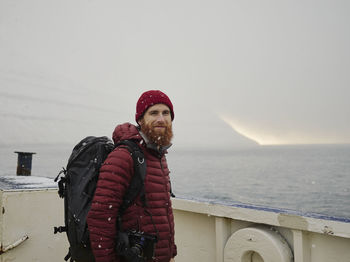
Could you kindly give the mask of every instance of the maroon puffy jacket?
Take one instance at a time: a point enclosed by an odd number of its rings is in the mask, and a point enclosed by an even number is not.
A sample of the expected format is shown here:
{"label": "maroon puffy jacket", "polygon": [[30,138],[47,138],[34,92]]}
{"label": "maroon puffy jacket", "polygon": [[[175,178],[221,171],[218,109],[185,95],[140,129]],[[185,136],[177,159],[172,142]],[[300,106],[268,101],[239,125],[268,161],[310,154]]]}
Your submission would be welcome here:
{"label": "maroon puffy jacket", "polygon": [[[167,262],[177,254],[176,247],[174,240],[174,221],[170,196],[170,187],[169,172],[165,156],[145,147],[145,144],[137,128],[131,124],[127,123],[122,125],[117,126],[113,134],[113,139],[115,143],[127,139],[136,139],[140,144],[144,153],[147,165],[147,172],[145,180],[145,191],[147,202],[147,211],[152,214],[152,218],[146,213],[139,196],[135,201],[125,212],[122,218],[123,230],[132,229],[139,230],[151,234],[156,234],[154,224],[156,225],[159,237],[155,252],[156,261],[163,262]],[[134,173],[132,158],[127,148],[117,147],[106,159],[100,170],[99,180],[97,186],[90,211],[87,219],[90,235],[91,245],[95,256],[96,262],[113,262],[124,261],[118,257],[114,249],[115,245],[116,229],[116,217],[124,195]],[[154,225],[152,222],[153,217]]]}

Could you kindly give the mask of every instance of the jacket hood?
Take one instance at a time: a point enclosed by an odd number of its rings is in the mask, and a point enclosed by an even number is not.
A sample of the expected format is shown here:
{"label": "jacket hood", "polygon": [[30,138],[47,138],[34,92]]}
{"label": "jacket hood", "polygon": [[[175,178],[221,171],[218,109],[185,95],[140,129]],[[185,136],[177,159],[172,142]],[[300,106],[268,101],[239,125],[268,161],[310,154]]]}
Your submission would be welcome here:
{"label": "jacket hood", "polygon": [[139,131],[135,125],[128,123],[123,123],[125,124],[118,125],[115,129],[112,137],[115,144],[123,140],[130,139],[136,140],[138,141],[142,140],[142,138],[139,133]]}

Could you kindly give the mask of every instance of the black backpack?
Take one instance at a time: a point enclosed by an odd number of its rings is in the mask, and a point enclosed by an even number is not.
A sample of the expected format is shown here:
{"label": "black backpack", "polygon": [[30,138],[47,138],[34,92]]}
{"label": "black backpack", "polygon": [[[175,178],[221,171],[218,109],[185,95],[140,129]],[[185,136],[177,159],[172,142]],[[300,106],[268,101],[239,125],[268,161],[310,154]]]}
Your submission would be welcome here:
{"label": "black backpack", "polygon": [[[89,234],[86,221],[98,179],[100,168],[107,156],[116,146],[122,146],[128,149],[133,159],[134,165],[134,174],[119,211],[119,217],[131,204],[139,193],[145,205],[144,180],[146,173],[146,162],[142,151],[134,141],[130,140],[125,140],[115,145],[108,137],[97,137],[89,136],[78,143],[74,148],[69,158],[67,166],[58,175],[55,180],[58,184],[59,189],[58,192],[59,196],[64,199],[64,214],[65,226],[54,227],[54,233],[62,232],[66,232],[70,247],[67,256],[63,259],[78,262],[91,262],[95,261],[90,245]],[[63,172],[64,176],[60,176]]]}

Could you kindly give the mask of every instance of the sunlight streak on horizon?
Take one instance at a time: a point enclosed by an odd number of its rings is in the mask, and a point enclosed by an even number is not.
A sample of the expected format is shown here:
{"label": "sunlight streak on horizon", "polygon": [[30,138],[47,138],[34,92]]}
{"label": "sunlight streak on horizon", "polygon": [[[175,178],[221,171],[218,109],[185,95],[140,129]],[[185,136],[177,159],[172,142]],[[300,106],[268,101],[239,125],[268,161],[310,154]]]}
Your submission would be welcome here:
{"label": "sunlight streak on horizon", "polygon": [[345,140],[336,134],[334,135],[327,135],[317,130],[309,131],[311,130],[295,129],[290,128],[288,129],[277,129],[276,127],[272,127],[266,128],[249,125],[231,117],[224,114],[218,114],[218,117],[232,128],[236,132],[245,137],[254,141],[260,145],[291,145],[314,144],[350,144]]}
{"label": "sunlight streak on horizon", "polygon": [[234,121],[234,120],[228,117],[223,115],[219,115],[219,118],[225,122],[227,124],[235,131],[241,135],[249,139],[254,141],[260,145],[274,145],[289,144],[293,144],[292,142],[284,141],[286,140],[279,139],[271,135],[261,134],[259,134],[253,130],[248,128],[243,125],[238,123],[238,121]]}

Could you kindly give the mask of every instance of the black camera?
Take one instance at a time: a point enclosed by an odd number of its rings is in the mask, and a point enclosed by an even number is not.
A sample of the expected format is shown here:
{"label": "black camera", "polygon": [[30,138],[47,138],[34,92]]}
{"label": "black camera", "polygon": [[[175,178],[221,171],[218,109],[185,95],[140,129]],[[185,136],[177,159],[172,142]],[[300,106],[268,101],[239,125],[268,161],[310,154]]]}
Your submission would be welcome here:
{"label": "black camera", "polygon": [[151,260],[154,256],[155,246],[157,242],[157,238],[155,235],[145,234],[147,233],[131,230],[133,231],[120,232],[120,230],[117,234],[116,247],[116,251],[118,255],[124,258],[128,261],[133,262],[143,262],[147,260]]}

